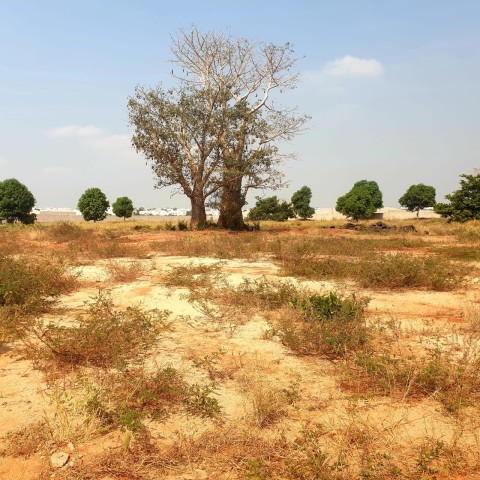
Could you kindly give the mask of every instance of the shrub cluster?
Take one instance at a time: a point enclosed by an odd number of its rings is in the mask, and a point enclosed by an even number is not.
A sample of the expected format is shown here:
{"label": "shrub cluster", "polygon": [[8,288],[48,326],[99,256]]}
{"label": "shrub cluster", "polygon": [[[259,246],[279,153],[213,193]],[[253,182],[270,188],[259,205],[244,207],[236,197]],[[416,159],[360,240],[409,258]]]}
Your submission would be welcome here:
{"label": "shrub cluster", "polygon": [[320,354],[330,358],[342,357],[349,352],[365,348],[369,341],[370,335],[364,313],[367,301],[356,297],[355,295],[343,297],[333,291],[325,295],[319,295],[315,294],[303,297],[292,299],[290,309],[279,321],[278,331],[283,343],[298,353],[305,354]]}

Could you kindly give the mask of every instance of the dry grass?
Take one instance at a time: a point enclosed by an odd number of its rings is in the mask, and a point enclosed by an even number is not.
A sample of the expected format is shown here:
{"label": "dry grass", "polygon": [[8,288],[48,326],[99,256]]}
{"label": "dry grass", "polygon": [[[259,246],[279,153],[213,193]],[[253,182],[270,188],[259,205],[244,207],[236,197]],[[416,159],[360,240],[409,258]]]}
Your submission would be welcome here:
{"label": "dry grass", "polygon": [[145,273],[145,269],[144,265],[140,262],[135,260],[131,260],[127,262],[122,262],[118,260],[109,260],[106,265],[106,270],[109,275],[110,279],[115,282],[122,283],[129,283],[135,281]]}
{"label": "dry grass", "polygon": [[36,363],[46,368],[51,368],[52,364],[76,366],[87,365],[103,368],[120,367],[143,357],[158,339],[160,334],[169,328],[167,321],[170,312],[157,310],[149,311],[144,311],[138,307],[129,307],[123,311],[116,309],[108,293],[100,291],[87,307],[87,312],[76,319],[75,325],[69,326],[37,323],[31,332],[35,337],[34,341],[29,343],[29,354],[35,359]]}
{"label": "dry grass", "polygon": [[[200,261],[172,269],[162,278],[169,287],[189,289],[185,295],[204,316],[205,332],[182,317],[174,319],[179,328],[167,334],[166,313],[116,308],[109,297],[101,294],[78,315],[61,317],[51,308],[60,294],[68,290],[68,263],[50,258],[52,250],[75,263],[92,264],[104,259],[112,281],[127,284],[145,273],[141,259],[153,253],[198,257],[260,259],[276,263],[284,274],[306,279],[351,280],[344,289],[368,288],[373,298],[381,290],[417,289],[454,292],[459,298],[464,276],[472,275],[480,234],[477,224],[457,226],[440,221],[419,221],[418,230],[430,230],[430,236],[415,233],[329,230],[330,222],[290,222],[286,224],[263,224],[261,232],[168,231],[164,225],[133,229],[131,223],[87,225],[59,224],[46,227],[0,227],[4,285],[13,284],[2,297],[1,313],[12,307],[19,315],[8,317],[16,323],[27,318],[24,335],[38,334],[31,345],[37,349],[36,366],[48,367],[47,408],[41,422],[10,436],[2,455],[27,456],[46,454],[68,442],[89,442],[101,447],[105,432],[123,438],[117,447],[76,458],[74,465],[54,472],[57,479],[90,480],[109,477],[121,479],[192,478],[199,475],[236,480],[427,480],[478,476],[480,464],[469,451],[480,444],[477,415],[480,402],[479,358],[480,322],[478,303],[474,298],[466,307],[455,331],[447,325],[438,335],[437,348],[430,348],[434,340],[432,330],[392,331],[382,319],[372,318],[362,294],[318,293],[313,282],[310,291],[297,281],[272,280],[258,275],[233,285],[221,262]],[[263,339],[257,329],[250,340],[249,325],[237,331],[239,323],[248,323],[254,317],[269,320],[274,328]],[[455,432],[417,436],[432,418],[439,419]],[[425,408],[425,417],[395,420],[389,416],[400,406],[405,410]],[[247,356],[265,340],[266,356],[251,367]],[[176,423],[194,414],[201,428]],[[181,374],[185,361],[192,361],[195,368]],[[234,369],[229,364],[230,352],[240,360]],[[53,471],[45,469],[37,478],[49,479]],[[40,316],[49,311],[50,325]],[[212,332],[212,326],[231,331]],[[462,242],[452,247],[454,238]]]}

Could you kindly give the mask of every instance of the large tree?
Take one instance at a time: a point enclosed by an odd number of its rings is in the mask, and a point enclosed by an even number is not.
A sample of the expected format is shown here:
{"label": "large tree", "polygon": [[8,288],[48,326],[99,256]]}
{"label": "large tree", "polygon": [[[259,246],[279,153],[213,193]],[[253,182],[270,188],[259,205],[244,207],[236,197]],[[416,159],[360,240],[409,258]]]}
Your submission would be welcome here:
{"label": "large tree", "polygon": [[445,197],[450,203],[437,203],[434,208],[435,212],[446,218],[453,221],[464,222],[470,220],[480,220],[480,171],[477,170],[474,174],[461,174],[460,188]]}
{"label": "large tree", "polygon": [[12,178],[0,182],[0,219],[2,218],[6,219],[8,223],[12,223],[18,221],[25,224],[29,224],[34,223],[36,219],[36,215],[30,212],[35,205],[36,201],[33,195],[26,186],[16,179]]}
{"label": "large tree", "polygon": [[176,186],[190,199],[192,215],[191,222],[194,228],[206,222],[205,199],[220,189],[221,163],[216,135],[218,125],[222,125],[220,93],[216,98],[205,91],[186,85],[165,91],[160,85],[153,89],[137,88],[134,97],[129,99],[130,121],[136,128],[132,141],[135,148],[149,160],[157,180],[156,187]]}
{"label": "large tree", "polygon": [[409,211],[413,212],[416,211],[417,220],[419,217],[419,211],[425,208],[435,206],[435,201],[436,191],[434,187],[419,183],[421,184],[411,185],[405,193],[399,200],[399,204],[404,207]]}
{"label": "large tree", "polygon": [[157,186],[177,185],[192,201],[192,226],[205,221],[205,199],[213,194],[220,207],[219,226],[236,229],[244,228],[242,211],[248,191],[253,188],[278,188],[284,184],[278,165],[287,157],[280,154],[276,142],[289,140],[301,130],[307,118],[286,107],[280,106],[271,94],[295,87],[299,76],[294,70],[296,61],[290,44],[278,45],[235,38],[228,33],[202,32],[194,26],[190,31],[181,31],[173,39],[172,54],[175,67],[171,72],[178,82],[177,88],[166,91],[160,86],[153,90],[137,88],[136,95],[129,100],[130,120],[136,129],[133,139],[134,146],[152,162],[152,168],[158,179]]}

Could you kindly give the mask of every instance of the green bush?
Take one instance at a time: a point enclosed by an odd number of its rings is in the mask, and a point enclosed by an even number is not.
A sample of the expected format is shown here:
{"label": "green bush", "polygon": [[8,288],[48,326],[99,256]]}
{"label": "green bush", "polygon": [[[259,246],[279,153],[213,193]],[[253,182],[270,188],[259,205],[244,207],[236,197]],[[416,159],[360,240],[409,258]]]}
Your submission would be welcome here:
{"label": "green bush", "polygon": [[285,315],[279,322],[278,332],[284,344],[300,354],[319,354],[329,357],[341,357],[351,351],[355,351],[366,347],[370,339],[370,331],[366,324],[364,312],[367,303],[365,299],[359,299],[354,295],[347,297],[343,297],[334,292],[322,296],[316,294],[292,299],[290,312]]}
{"label": "green bush", "polygon": [[280,203],[279,199],[275,196],[263,198],[256,197],[256,204],[250,211],[247,220],[254,221],[265,220],[280,221],[282,222],[295,217],[291,204],[284,201]]}

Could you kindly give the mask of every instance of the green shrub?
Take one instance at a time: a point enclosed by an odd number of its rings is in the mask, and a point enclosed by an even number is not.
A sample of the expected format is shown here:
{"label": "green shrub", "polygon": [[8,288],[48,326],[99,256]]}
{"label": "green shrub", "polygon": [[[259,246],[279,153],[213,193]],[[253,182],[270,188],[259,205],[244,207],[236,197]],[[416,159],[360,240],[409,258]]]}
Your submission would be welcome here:
{"label": "green shrub", "polygon": [[313,295],[292,299],[291,303],[292,307],[280,321],[278,331],[283,343],[299,353],[308,354],[320,354],[329,357],[341,357],[350,351],[354,351],[364,348],[369,343],[370,333],[366,323],[364,312],[367,303],[365,299],[359,299],[353,295],[349,297],[341,297],[337,293],[331,292],[325,295]]}

